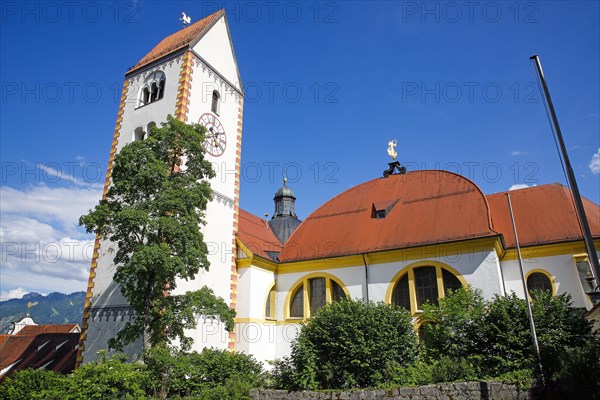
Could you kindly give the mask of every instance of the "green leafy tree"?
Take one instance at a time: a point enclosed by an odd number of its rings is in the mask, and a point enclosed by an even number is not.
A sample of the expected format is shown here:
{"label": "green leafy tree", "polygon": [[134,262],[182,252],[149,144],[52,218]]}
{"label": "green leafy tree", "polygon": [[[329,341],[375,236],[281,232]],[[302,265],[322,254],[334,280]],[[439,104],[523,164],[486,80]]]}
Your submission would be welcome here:
{"label": "green leafy tree", "polygon": [[28,369],[19,371],[8,377],[0,385],[0,400],[31,400],[35,399],[44,400],[62,400],[64,397],[64,391],[67,384],[67,378],[55,372],[43,369]]}
{"label": "green leafy tree", "polygon": [[116,268],[114,279],[136,313],[136,318],[125,326],[109,344],[113,348],[119,349],[143,336],[145,348],[178,339],[184,348],[189,348],[192,340],[184,335],[184,329],[194,328],[197,314],[220,318],[229,330],[233,329],[233,318],[235,314],[222,299],[216,297],[211,290],[205,287],[197,291],[175,294],[178,279],[192,280],[201,268],[208,269],[207,248],[199,228],[204,222],[204,211],[212,195],[207,179],[215,175],[209,162],[205,159],[203,150],[204,128],[199,124],[189,125],[169,116],[160,128],[154,127],[146,140],[133,142],[127,145],[116,155],[112,172],[112,184],[106,196],[94,209],[80,218],[80,224],[85,226],[87,231],[98,234],[101,238],[110,240],[118,245],[114,260]]}
{"label": "green leafy tree", "polygon": [[[407,311],[396,306],[358,300],[340,300],[324,306],[301,328],[299,335],[292,345],[292,354],[290,359],[281,361],[275,366],[292,375],[290,389],[331,389],[365,387],[373,387],[387,380],[386,371],[390,371],[390,365],[402,366],[414,363],[417,356],[417,342],[410,315]],[[274,376],[282,378],[282,373],[276,371]]]}

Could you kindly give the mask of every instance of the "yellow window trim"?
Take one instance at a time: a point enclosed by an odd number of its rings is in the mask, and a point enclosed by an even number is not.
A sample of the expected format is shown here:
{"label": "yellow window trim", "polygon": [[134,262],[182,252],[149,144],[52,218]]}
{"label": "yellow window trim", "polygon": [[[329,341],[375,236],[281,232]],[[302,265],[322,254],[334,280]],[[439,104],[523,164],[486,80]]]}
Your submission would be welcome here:
{"label": "yellow window trim", "polygon": [[[340,280],[340,279],[331,274],[322,272],[315,272],[304,276],[292,285],[290,290],[287,292],[284,304],[284,322],[301,322],[311,317],[310,316],[309,291],[309,280],[315,278],[326,278],[326,303],[331,303],[331,280],[335,281],[342,289],[347,297],[350,297],[349,292],[345,285]],[[296,292],[303,284],[303,317],[290,317],[290,311],[291,301]]]}
{"label": "yellow window trim", "polygon": [[[528,271],[525,276],[525,281],[527,282],[530,276],[531,275],[535,273],[540,273],[546,276],[550,280],[552,288],[552,294],[554,297],[557,293],[557,291],[556,284],[554,278],[548,271],[541,269],[533,269],[529,271]],[[531,298],[528,292],[527,294],[531,301]],[[528,289],[529,291],[529,286]]]}
{"label": "yellow window trim", "polygon": [[435,267],[438,292],[438,297],[441,298],[445,297],[443,283],[442,268],[452,273],[461,283],[465,288],[468,284],[462,275],[455,269],[447,264],[432,260],[425,260],[409,264],[397,273],[392,279],[386,291],[385,300],[386,304],[392,304],[392,298],[394,289],[399,280],[408,274],[408,280],[410,304],[410,311],[413,316],[420,314],[423,311],[417,308],[417,300],[416,293],[414,269],[421,267],[430,266]]}

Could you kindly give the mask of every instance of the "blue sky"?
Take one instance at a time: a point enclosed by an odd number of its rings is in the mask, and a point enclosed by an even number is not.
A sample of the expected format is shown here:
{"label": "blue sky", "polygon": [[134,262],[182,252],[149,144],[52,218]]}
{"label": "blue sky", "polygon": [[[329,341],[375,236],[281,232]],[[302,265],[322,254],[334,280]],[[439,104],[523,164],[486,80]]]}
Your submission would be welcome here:
{"label": "blue sky", "polygon": [[486,194],[526,186],[565,181],[529,57],[539,53],[582,195],[600,203],[600,2],[358,2],[188,2],[139,0],[131,2],[37,2],[5,1],[0,4],[1,156],[2,165],[0,234],[2,238],[0,296],[3,300],[32,290],[69,292],[86,289],[91,237],[77,227],[77,219],[100,198],[124,72],[164,37],[179,29],[182,10],[196,20],[225,6],[246,94],[243,125],[241,207],[258,215],[273,212],[272,197],[286,173],[297,196],[297,212],[301,219],[335,195],[355,185],[380,176],[389,159],[386,151],[388,140],[398,139],[398,159],[410,169],[445,169],[465,175],[479,185]]}

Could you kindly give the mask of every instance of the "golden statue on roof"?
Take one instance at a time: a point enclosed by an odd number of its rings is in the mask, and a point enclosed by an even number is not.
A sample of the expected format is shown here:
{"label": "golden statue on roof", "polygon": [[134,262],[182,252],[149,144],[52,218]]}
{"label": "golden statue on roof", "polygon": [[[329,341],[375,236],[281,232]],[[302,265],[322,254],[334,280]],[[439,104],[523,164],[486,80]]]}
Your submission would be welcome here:
{"label": "golden statue on roof", "polygon": [[395,161],[397,156],[397,151],[396,153],[395,148],[397,145],[397,140],[395,139],[393,140],[392,140],[388,143],[388,147],[387,151],[389,156],[392,157],[392,160]]}

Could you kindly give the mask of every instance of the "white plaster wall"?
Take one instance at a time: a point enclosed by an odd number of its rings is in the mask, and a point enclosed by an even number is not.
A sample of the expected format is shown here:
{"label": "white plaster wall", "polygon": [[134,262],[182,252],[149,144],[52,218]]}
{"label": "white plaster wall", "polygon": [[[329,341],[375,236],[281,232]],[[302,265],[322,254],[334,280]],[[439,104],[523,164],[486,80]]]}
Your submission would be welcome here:
{"label": "white plaster wall", "polygon": [[[523,259],[523,266],[525,277],[531,270],[544,270],[554,278],[556,290],[556,294],[570,293],[575,307],[582,307],[591,308],[592,304],[584,293],[580,281],[576,268],[575,262],[571,254],[561,255],[546,257],[527,258]],[[507,260],[501,262],[504,276],[507,293],[515,292],[519,297],[524,298],[523,285],[519,268],[518,260]]]}
{"label": "white plaster wall", "polygon": [[219,113],[217,117],[223,126],[226,134],[226,148],[224,153],[217,158],[207,154],[207,158],[213,165],[216,175],[210,182],[213,189],[231,198],[235,196],[234,190],[236,186],[235,178],[236,168],[236,154],[239,107],[241,100],[241,96],[199,59],[195,58],[193,70],[188,119],[188,123],[198,123],[201,116],[206,113],[211,113],[212,95],[214,89],[220,92]]}
{"label": "white plaster wall", "polygon": [[238,72],[233,49],[227,29],[224,17],[221,17],[210,30],[202,38],[194,47],[194,51],[207,61],[213,67],[239,90],[242,88],[238,78]]}

